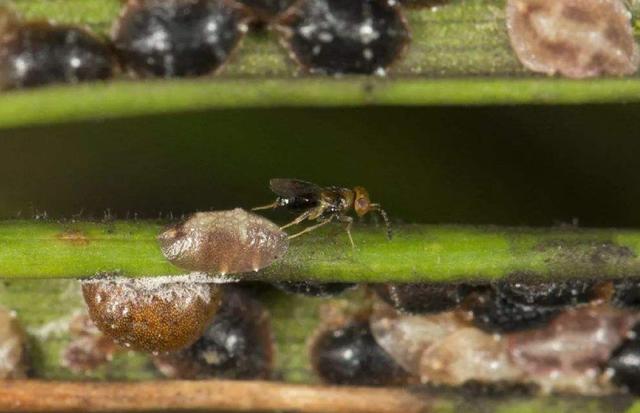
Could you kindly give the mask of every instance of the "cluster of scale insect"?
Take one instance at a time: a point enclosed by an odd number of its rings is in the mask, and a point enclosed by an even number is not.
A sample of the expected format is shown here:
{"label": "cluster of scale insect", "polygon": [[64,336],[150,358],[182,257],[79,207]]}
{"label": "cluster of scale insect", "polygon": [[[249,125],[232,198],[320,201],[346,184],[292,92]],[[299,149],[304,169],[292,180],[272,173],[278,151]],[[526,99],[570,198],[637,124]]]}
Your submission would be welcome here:
{"label": "cluster of scale insect", "polygon": [[[323,329],[313,337],[310,355],[315,372],[324,381],[335,384],[376,385],[421,382],[432,385],[463,386],[473,383],[483,389],[504,388],[505,383],[545,394],[560,392],[599,395],[630,391],[636,395],[640,390],[640,370],[637,366],[640,350],[638,334],[640,318],[637,308],[638,283],[632,280],[597,281],[583,280],[569,280],[550,282],[505,281],[493,284],[405,284],[375,285],[368,287],[379,295],[367,317],[351,319]],[[422,302],[434,298],[437,304],[430,306]],[[490,298],[478,307],[479,297]],[[546,313],[554,309],[551,317]]]}

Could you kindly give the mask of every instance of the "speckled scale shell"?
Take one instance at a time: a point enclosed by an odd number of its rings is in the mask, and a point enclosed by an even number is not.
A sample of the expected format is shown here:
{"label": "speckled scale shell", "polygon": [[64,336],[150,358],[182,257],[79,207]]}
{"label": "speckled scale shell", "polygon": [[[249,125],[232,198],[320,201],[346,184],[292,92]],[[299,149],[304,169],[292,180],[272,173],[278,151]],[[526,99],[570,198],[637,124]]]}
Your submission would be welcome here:
{"label": "speckled scale shell", "polygon": [[281,34],[281,40],[292,56],[302,67],[310,71],[331,74],[353,73],[370,74],[375,73],[382,74],[396,60],[400,57],[408,44],[410,36],[405,20],[399,8],[392,1],[380,0],[346,1],[341,0],[300,0],[284,14],[275,27]]}
{"label": "speckled scale shell", "polygon": [[112,30],[113,44],[122,64],[130,71],[140,76],[177,77],[192,77],[213,73],[226,62],[246,31],[246,14],[240,6],[228,0],[129,0],[121,13]]}
{"label": "speckled scale shell", "polygon": [[212,284],[183,282],[179,281],[158,283],[158,277],[146,279],[130,279],[122,278],[90,279],[82,283],[82,290],[91,319],[102,332],[123,346],[150,352],[171,351],[183,348],[194,342],[202,333],[207,324],[219,306],[219,287]]}
{"label": "speckled scale shell", "polygon": [[640,54],[634,39],[630,18],[630,14],[622,0],[508,0],[506,9],[507,27],[512,46],[521,63],[530,70],[552,75],[557,73],[571,78],[580,78],[604,75],[624,75],[634,73],[638,68],[640,61]]}
{"label": "speckled scale shell", "polygon": [[196,271],[222,275],[256,271],[269,265],[286,253],[288,246],[287,234],[280,230],[278,226],[265,218],[237,208],[233,210],[195,213],[183,222],[165,230],[158,238],[164,257],[177,266],[190,271]]}
{"label": "speckled scale shell", "polygon": [[0,23],[0,87],[5,89],[33,87],[55,83],[74,83],[107,79],[113,76],[116,66],[116,61],[108,45],[83,28],[63,25],[56,25],[46,22],[15,22],[9,25],[6,20]]}

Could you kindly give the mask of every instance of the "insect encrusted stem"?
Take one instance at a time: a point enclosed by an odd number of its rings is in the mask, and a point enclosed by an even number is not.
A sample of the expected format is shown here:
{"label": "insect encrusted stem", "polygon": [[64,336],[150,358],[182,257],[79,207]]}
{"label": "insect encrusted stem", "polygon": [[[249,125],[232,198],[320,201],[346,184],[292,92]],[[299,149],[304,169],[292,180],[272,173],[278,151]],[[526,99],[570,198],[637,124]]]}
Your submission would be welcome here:
{"label": "insect encrusted stem", "polygon": [[[640,275],[640,231],[605,229],[582,229],[558,227],[542,229],[503,227],[405,225],[396,227],[394,239],[389,241],[379,226],[356,224],[351,231],[358,249],[353,250],[345,233],[331,224],[291,241],[289,250],[286,255],[260,271],[236,275],[243,279],[339,282],[450,282],[468,280],[488,281],[523,275],[529,278],[605,278],[634,277]],[[163,257],[156,238],[167,222],[148,221],[78,222],[49,222],[23,220],[0,222],[0,278],[56,278],[85,277],[110,271],[128,277],[173,275],[185,273]]]}

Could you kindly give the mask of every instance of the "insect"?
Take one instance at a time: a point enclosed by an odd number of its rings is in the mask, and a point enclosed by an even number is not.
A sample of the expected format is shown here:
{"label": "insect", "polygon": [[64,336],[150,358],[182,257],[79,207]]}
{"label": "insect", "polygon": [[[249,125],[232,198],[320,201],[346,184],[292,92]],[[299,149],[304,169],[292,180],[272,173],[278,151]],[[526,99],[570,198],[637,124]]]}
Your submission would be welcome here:
{"label": "insect", "polygon": [[387,237],[391,240],[392,234],[390,221],[386,212],[381,208],[380,204],[372,203],[366,189],[360,186],[351,189],[335,186],[321,187],[315,184],[301,180],[276,178],[270,180],[270,188],[278,196],[273,203],[263,206],[253,208],[254,211],[284,207],[294,212],[304,210],[297,218],[280,228],[282,230],[301,223],[306,220],[311,221],[318,221],[318,223],[288,237],[292,239],[321,227],[335,220],[344,223],[351,245],[356,248],[351,234],[353,218],[347,214],[352,208],[360,218],[371,211],[377,211],[384,220],[387,231]]}
{"label": "insect", "polygon": [[212,316],[217,312],[220,302],[220,288],[196,276],[143,277],[134,279],[123,277],[101,276],[82,281],[82,291],[91,318],[100,331],[118,343],[131,348],[150,352],[175,351],[190,345],[201,336]]}
{"label": "insect", "polygon": [[631,15],[621,0],[508,0],[506,10],[507,27],[512,46],[521,63],[530,70],[551,75],[556,73],[573,78],[581,78],[605,75],[623,75],[635,73],[640,63],[640,53],[634,39],[634,31],[630,19]]}
{"label": "insect", "polygon": [[372,334],[367,320],[360,321],[354,320],[339,328],[323,331],[313,339],[310,351],[310,358],[314,371],[325,383],[353,385],[386,385],[401,384],[407,380],[408,375],[375,340]]}
{"label": "insect", "polygon": [[192,215],[182,222],[169,227],[157,237],[164,256],[174,265],[190,271],[197,271],[223,275],[255,271],[267,266],[286,253],[288,246],[287,234],[278,228],[278,226],[265,218],[237,208],[233,210],[201,212]]}
{"label": "insect", "polygon": [[22,21],[8,10],[0,9],[0,88],[5,89],[27,88],[57,83],[75,83],[108,79],[112,77],[116,70],[116,62],[108,45],[84,28],[50,23],[46,21]]}
{"label": "insect", "polygon": [[333,0],[300,0],[287,10],[275,24],[275,28],[280,34],[281,42],[293,58],[303,69],[311,72],[333,74],[357,73],[364,74],[383,74],[405,51],[410,39],[409,30],[405,19],[396,3],[388,0],[369,0],[355,1]]}
{"label": "insect", "polygon": [[219,311],[215,315],[201,337],[192,345],[176,352],[162,353],[154,357],[153,362],[160,371],[169,378],[190,379],[224,378],[229,379],[268,379],[272,372],[274,361],[274,342],[269,313],[260,302],[238,288],[225,286]]}
{"label": "insect", "polygon": [[129,0],[125,5],[120,17],[114,25],[112,37],[115,50],[125,67],[130,71],[140,76],[175,77],[190,77],[211,74],[221,67],[228,59],[246,31],[246,16],[242,8],[230,1],[224,0]]}

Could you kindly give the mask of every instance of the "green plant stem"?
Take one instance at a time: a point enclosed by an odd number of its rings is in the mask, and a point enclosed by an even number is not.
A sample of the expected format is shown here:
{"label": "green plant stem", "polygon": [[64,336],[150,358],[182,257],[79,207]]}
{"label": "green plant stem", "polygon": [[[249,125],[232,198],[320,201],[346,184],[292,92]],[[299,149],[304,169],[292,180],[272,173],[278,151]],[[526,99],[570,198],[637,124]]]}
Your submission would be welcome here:
{"label": "green plant stem", "polygon": [[[192,80],[153,81],[129,79],[100,84],[45,88],[26,91],[2,93],[0,97],[0,128],[91,119],[106,119],[189,110],[228,108],[288,106],[324,106],[494,104],[566,104],[640,101],[640,79],[636,77],[577,81],[539,76],[524,69],[511,49],[504,21],[504,0],[451,0],[434,7],[428,7],[429,0],[418,0],[404,10],[412,33],[412,42],[405,57],[391,69],[388,78],[382,79],[372,76],[354,76],[337,79],[325,76],[310,76],[302,74],[278,43],[276,34],[268,30],[253,32],[246,36],[237,52],[219,75]],[[121,8],[121,0],[21,0],[14,2],[15,8],[27,19],[50,19],[60,22],[84,25],[106,37]],[[639,7],[633,2],[633,12]]]}
{"label": "green plant stem", "polygon": [[[240,274],[238,278],[269,280],[304,280],[358,282],[448,282],[470,280],[494,280],[517,275],[525,275],[530,278],[561,277],[608,277],[637,276],[640,272],[640,231],[608,229],[546,228],[542,229],[487,227],[406,225],[396,227],[394,239],[388,242],[382,227],[356,225],[353,231],[357,249],[352,249],[341,226],[337,225],[293,240],[285,257],[258,273]],[[161,253],[156,240],[163,227],[161,223],[149,221],[77,222],[59,223],[23,220],[0,222],[0,278],[48,278],[87,277],[102,272],[118,272],[125,276],[151,276],[181,274],[180,270],[168,262]]]}

